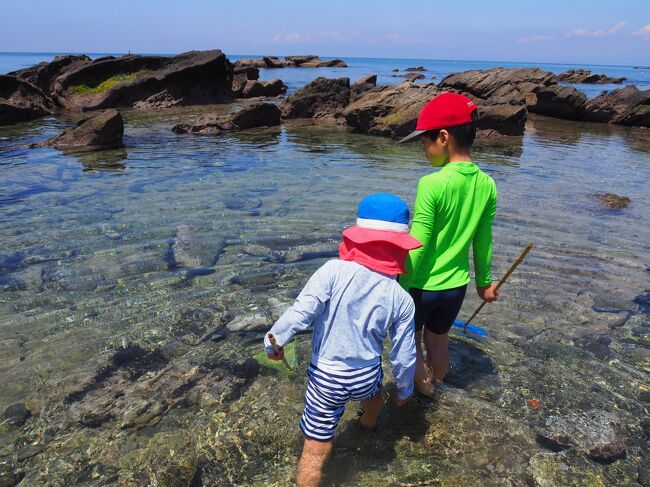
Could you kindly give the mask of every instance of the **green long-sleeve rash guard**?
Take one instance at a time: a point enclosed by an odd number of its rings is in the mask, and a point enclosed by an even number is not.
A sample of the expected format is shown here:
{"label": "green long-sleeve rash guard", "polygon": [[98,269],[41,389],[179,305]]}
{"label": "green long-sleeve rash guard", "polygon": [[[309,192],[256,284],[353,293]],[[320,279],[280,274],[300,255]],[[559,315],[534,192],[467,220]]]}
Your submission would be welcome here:
{"label": "green long-sleeve rash guard", "polygon": [[463,286],[469,282],[469,247],[472,243],[477,287],[486,287],[492,282],[490,272],[492,253],[492,225],[496,211],[497,190],[494,180],[471,162],[454,162],[446,164],[440,171],[423,176],[419,181],[414,209],[414,214],[410,234],[424,245],[410,252],[406,264],[407,273],[400,277],[400,283],[406,289],[443,290]]}

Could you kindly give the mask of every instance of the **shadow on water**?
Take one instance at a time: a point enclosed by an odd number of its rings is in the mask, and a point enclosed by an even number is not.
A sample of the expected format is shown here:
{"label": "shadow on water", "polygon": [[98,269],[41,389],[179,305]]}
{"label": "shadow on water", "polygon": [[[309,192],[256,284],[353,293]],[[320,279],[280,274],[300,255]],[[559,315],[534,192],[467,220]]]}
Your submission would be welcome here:
{"label": "shadow on water", "polygon": [[483,378],[489,376],[495,376],[497,373],[491,358],[487,354],[487,353],[469,340],[456,338],[452,336],[449,341],[450,359],[450,369],[445,379],[445,383],[457,388],[464,389],[468,388],[473,382],[477,382]]}

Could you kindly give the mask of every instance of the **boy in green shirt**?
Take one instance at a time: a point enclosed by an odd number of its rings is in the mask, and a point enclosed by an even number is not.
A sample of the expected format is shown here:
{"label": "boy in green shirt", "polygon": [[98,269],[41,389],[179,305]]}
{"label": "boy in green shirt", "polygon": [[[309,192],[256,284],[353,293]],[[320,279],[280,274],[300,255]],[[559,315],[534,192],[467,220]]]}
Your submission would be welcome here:
{"label": "boy in green shirt", "polygon": [[[425,245],[410,252],[406,265],[407,273],[400,276],[400,283],[413,297],[415,304],[416,349],[417,353],[415,383],[421,394],[432,395],[436,382],[443,381],[449,366],[448,333],[461,308],[469,280],[469,248],[472,243],[477,293],[480,298],[489,302],[495,301],[499,294],[491,280],[490,272],[492,252],[492,224],[496,210],[497,190],[493,179],[478,168],[471,160],[470,150],[476,136],[478,113],[476,105],[467,97],[453,93],[442,93],[431,100],[419,114],[416,130],[399,143],[421,136],[425,155],[434,167],[441,167],[440,171],[422,177],[418,185],[411,231],[411,235]],[[427,352],[426,364],[422,350],[422,340]],[[432,371],[432,378],[427,369],[427,364]]]}

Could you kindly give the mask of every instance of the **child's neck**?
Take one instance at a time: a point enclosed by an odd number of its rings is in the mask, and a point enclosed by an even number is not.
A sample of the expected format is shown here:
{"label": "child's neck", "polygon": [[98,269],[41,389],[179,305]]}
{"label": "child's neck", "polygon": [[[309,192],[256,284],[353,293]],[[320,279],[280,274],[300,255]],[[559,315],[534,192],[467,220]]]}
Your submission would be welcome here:
{"label": "child's neck", "polygon": [[450,154],[449,163],[456,162],[464,162],[471,161],[471,155],[469,151],[465,151],[461,152],[457,152],[452,154]]}

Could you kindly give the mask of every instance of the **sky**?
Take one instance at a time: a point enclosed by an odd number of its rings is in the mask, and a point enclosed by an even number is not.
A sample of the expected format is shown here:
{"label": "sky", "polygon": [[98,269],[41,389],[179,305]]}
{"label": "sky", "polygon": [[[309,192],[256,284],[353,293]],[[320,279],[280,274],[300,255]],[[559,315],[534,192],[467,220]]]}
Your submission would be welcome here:
{"label": "sky", "polygon": [[650,65],[650,0],[549,0],[541,1],[519,0],[410,0],[326,0],[236,0],[220,1],[196,0],[112,0],[108,2],[69,0],[1,0],[0,31],[0,52],[169,53],[218,48],[230,55],[240,54],[261,55],[316,54],[321,56],[500,61],[611,65]]}

